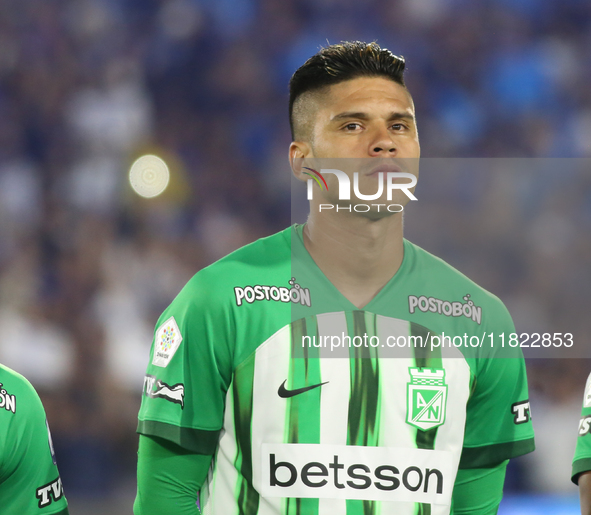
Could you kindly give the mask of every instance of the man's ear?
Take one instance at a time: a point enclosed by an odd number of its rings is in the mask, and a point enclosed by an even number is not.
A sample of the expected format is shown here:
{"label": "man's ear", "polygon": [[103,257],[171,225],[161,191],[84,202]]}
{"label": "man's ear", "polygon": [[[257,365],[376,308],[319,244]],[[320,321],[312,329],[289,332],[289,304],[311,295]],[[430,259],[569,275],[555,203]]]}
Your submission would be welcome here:
{"label": "man's ear", "polygon": [[307,180],[302,171],[303,168],[306,164],[306,158],[310,158],[313,157],[310,145],[307,142],[295,141],[290,144],[289,151],[289,159],[291,168],[294,175],[297,179],[305,182]]}

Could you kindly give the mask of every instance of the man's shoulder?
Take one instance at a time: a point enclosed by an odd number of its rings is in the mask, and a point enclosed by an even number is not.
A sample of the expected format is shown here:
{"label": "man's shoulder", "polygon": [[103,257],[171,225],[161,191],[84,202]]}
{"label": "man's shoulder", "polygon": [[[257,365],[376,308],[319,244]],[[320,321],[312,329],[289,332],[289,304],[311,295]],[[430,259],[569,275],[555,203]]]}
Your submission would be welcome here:
{"label": "man's shoulder", "polygon": [[39,397],[36,391],[32,385],[24,376],[4,365],[0,364],[0,402],[4,409],[1,411],[7,411],[13,414],[26,414],[44,411]]}
{"label": "man's shoulder", "polygon": [[466,302],[472,302],[477,306],[483,307],[491,314],[493,313],[498,316],[508,316],[508,312],[504,304],[497,296],[480,285],[440,257],[436,256],[410,241],[405,240],[405,252],[411,253],[413,270],[420,280],[426,290],[430,292],[429,296],[446,300],[462,300]]}
{"label": "man's shoulder", "polygon": [[20,393],[37,396],[36,391],[28,379],[16,371],[0,363],[0,382],[4,386],[9,386]]}
{"label": "man's shoulder", "polygon": [[200,298],[205,294],[209,302],[215,301],[216,293],[221,293],[224,298],[230,292],[234,292],[234,287],[257,284],[262,281],[268,281],[277,278],[283,280],[291,271],[291,227],[287,229],[266,237],[261,238],[236,250],[210,265],[197,272],[188,282],[180,293],[177,299],[184,300]]}

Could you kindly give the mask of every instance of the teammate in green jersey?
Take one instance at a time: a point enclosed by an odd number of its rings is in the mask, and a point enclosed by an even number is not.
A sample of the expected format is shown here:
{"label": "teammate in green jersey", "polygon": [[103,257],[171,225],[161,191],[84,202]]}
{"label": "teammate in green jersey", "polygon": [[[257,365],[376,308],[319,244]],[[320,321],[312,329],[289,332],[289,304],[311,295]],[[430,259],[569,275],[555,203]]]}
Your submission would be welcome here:
{"label": "teammate in green jersey", "polygon": [[581,511],[582,515],[591,515],[591,435],[589,434],[591,429],[591,373],[587,380],[583,402],[581,416],[578,433],[578,438],[572,466],[572,481],[579,486],[580,495]]}
{"label": "teammate in green jersey", "polygon": [[23,376],[0,364],[0,513],[8,515],[68,515],[68,509],[66,500],[56,464],[54,452],[44,410],[39,397],[32,386]]}
{"label": "teammate in green jersey", "polygon": [[[524,360],[518,351],[514,358],[490,359],[494,352],[423,346],[444,334],[479,339],[484,334],[514,333],[513,322],[501,301],[437,258],[403,238],[402,214],[389,206],[404,205],[409,198],[402,189],[365,212],[341,197],[336,175],[326,174],[326,187],[313,186],[308,222],[250,244],[197,273],[163,314],[156,327],[139,416],[138,491],[134,508],[135,515],[195,514],[198,490],[203,513],[214,515],[495,514],[501,498],[507,461],[534,449]],[[382,173],[401,168],[415,180],[420,152],[413,101],[403,82],[404,61],[373,43],[345,43],[324,48],[296,71],[290,83],[290,119],[294,138],[288,153],[295,176],[306,182],[319,159],[361,159],[371,166],[357,169],[359,191],[375,191]],[[392,357],[385,342],[410,342]],[[326,342],[343,344],[336,353]],[[319,210],[321,203],[341,208]]]}

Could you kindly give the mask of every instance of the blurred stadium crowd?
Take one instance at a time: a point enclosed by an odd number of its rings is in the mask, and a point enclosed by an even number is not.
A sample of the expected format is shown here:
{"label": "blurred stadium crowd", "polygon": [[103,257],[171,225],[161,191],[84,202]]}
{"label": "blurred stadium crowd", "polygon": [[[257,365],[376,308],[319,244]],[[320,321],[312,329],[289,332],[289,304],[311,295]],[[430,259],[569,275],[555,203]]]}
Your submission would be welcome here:
{"label": "blurred stadium crowd", "polygon": [[[416,103],[423,155],[430,158],[591,158],[591,4],[586,0],[268,0],[4,0],[0,8],[0,361],[26,375],[41,393],[53,432],[66,494],[81,496],[113,496],[125,485],[133,485],[137,442],[134,428],[154,322],[185,282],[199,269],[237,247],[290,225],[290,177],[288,163],[287,83],[294,70],[323,45],[346,39],[373,40],[407,58],[407,83]],[[408,238],[447,260],[506,301],[520,331],[574,332],[576,341],[588,338],[591,247],[591,160],[577,159],[569,173],[564,160],[556,159],[550,170],[536,175],[535,168],[511,175],[501,168],[491,175],[472,175],[465,169],[419,184],[424,214],[407,216]],[[539,452],[511,467],[507,489],[572,492],[569,471],[588,361],[563,359],[528,362]],[[172,176],[168,190],[155,200],[140,199],[128,187],[127,172],[135,157],[154,152],[168,162]]]}

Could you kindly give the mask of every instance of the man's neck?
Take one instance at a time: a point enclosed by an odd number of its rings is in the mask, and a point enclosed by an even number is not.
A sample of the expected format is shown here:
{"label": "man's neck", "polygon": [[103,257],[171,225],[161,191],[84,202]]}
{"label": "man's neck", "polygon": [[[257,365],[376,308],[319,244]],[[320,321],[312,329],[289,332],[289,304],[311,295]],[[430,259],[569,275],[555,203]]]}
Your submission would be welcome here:
{"label": "man's neck", "polygon": [[308,222],[304,228],[303,239],[306,248],[317,265],[334,286],[353,304],[361,309],[372,300],[397,272],[403,260],[403,237],[402,212],[374,221],[345,212],[335,213],[311,213]]}

